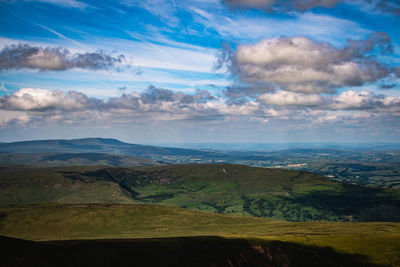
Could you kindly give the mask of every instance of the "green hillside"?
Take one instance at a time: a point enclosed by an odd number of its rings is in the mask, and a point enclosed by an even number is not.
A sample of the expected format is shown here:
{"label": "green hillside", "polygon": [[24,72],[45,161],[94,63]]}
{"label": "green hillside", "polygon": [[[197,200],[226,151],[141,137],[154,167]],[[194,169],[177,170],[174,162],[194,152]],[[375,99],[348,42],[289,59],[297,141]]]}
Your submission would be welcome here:
{"label": "green hillside", "polygon": [[257,146],[251,146],[255,151],[215,150],[209,149],[188,149],[132,144],[119,141],[115,139],[99,138],[87,138],[83,139],[61,140],[41,140],[6,143],[0,143],[0,164],[17,164],[52,167],[61,166],[109,166],[122,167],[158,165],[157,163],[167,164],[220,163],[241,164],[255,167],[276,168],[282,168],[296,170],[302,170],[320,174],[333,180],[365,186],[378,186],[384,188],[400,189],[399,175],[400,171],[400,152],[397,144],[375,144],[364,147],[355,145],[350,146],[333,144],[324,144],[328,147],[319,147],[315,144],[297,144],[298,148],[286,149],[280,146],[261,144]]}
{"label": "green hillside", "polygon": [[97,153],[36,153],[32,154],[26,153],[0,153],[0,164],[30,165],[44,167],[82,166],[119,166],[123,167],[142,166],[153,166],[160,164],[156,162],[148,159],[138,157]]}
{"label": "green hillside", "polygon": [[42,204],[34,205],[0,206],[0,235],[31,240],[71,240],[67,241],[33,243],[4,238],[0,238],[0,244],[4,245],[6,257],[2,261],[8,260],[11,266],[18,266],[15,261],[29,263],[28,266],[51,266],[54,261],[60,261],[55,265],[74,266],[106,266],[122,262],[145,266],[210,266],[215,263],[221,266],[400,266],[400,223],[375,223],[287,222],[268,219],[242,216],[206,213],[169,206],[149,205],[131,205],[89,204],[71,205]]}
{"label": "green hillside", "polygon": [[257,168],[239,165],[217,164],[195,164],[193,165],[168,165],[152,167],[119,168],[89,167],[47,168],[4,166],[0,171],[0,203],[41,203],[45,202],[76,203],[157,203],[210,212],[266,217],[291,221],[400,221],[400,191],[363,187],[335,182],[316,174],[306,172],[276,169]]}
{"label": "green hillside", "polygon": [[0,203],[39,203],[48,202],[71,203],[133,203],[135,202],[126,191],[122,189],[119,185],[111,181],[106,181],[102,180],[96,181],[95,179],[89,180],[72,179],[67,177],[71,170],[90,171],[94,171],[99,168],[93,167],[81,167],[73,169],[65,168],[45,168],[22,166],[14,166],[10,165],[5,167],[0,167]]}

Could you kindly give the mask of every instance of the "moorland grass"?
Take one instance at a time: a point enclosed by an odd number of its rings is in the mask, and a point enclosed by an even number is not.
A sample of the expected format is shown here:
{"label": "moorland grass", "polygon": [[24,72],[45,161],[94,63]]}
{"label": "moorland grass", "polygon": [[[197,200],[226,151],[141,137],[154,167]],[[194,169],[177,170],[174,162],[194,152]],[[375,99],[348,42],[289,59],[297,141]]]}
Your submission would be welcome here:
{"label": "moorland grass", "polygon": [[189,210],[170,206],[158,205],[68,204],[37,204],[35,205],[3,205],[0,209],[0,235],[31,240],[54,240],[101,239],[162,238],[204,236],[217,236],[230,239],[237,238],[254,242],[287,242],[303,246],[324,247],[330,247],[333,251],[350,255],[363,255],[365,263],[380,264],[394,266],[400,265],[400,223],[386,222],[291,222],[243,216],[207,213]]}

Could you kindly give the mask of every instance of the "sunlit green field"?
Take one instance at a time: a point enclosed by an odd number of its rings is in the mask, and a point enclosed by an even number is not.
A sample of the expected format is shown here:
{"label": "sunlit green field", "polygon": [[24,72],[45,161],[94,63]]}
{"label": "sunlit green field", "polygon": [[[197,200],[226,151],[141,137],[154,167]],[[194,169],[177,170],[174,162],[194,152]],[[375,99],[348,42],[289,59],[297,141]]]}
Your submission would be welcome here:
{"label": "sunlit green field", "polygon": [[194,210],[259,217],[263,217],[293,221],[400,221],[400,191],[376,188],[370,188],[333,182],[322,176],[307,172],[288,170],[257,168],[239,165],[219,164],[194,164],[190,165],[172,165],[152,167],[119,168],[107,167],[72,167],[46,168],[22,166],[8,166],[0,167],[0,203],[9,204],[21,204],[53,202],[66,204],[81,203],[149,204],[160,204],[171,205]]}

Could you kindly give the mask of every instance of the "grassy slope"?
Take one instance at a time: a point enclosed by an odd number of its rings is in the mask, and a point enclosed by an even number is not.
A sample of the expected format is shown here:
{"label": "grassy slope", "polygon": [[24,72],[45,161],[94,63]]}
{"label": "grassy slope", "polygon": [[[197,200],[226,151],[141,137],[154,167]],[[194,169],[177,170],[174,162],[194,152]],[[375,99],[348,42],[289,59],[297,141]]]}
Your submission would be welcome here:
{"label": "grassy slope", "polygon": [[151,167],[139,167],[131,170],[114,168],[110,168],[93,172],[81,173],[81,175],[117,182],[135,193],[136,198],[146,203],[159,203],[173,205],[198,210],[275,218],[295,221],[324,220],[336,221],[345,220],[361,220],[400,221],[400,192],[393,190],[384,190],[376,188],[367,188],[333,182],[319,175],[307,172],[273,169],[257,168],[240,165],[216,164],[191,164],[187,165],[175,165]]}
{"label": "grassy slope", "polygon": [[0,203],[24,203],[51,202],[74,203],[139,203],[160,203],[198,210],[275,218],[296,221],[320,220],[341,221],[345,220],[382,221],[400,221],[400,191],[361,187],[333,182],[321,176],[312,173],[277,169],[254,168],[240,165],[215,164],[203,165],[194,165],[176,165],[149,167],[123,168],[80,167],[58,168],[5,168],[0,171]]}
{"label": "grassy slope", "polygon": [[79,166],[119,166],[123,167],[134,166],[152,166],[159,165],[159,163],[148,159],[130,156],[117,155],[97,153],[38,153],[34,154],[24,153],[0,153],[0,164],[8,164],[29,165],[45,167]]}
{"label": "grassy slope", "polygon": [[[348,223],[306,222],[302,223],[286,222],[259,218],[198,212],[169,206],[145,205],[65,205],[43,204],[41,205],[13,206],[1,206],[0,211],[0,235],[35,240],[96,239],[135,238],[152,238],[194,236],[218,236],[228,238],[237,238],[250,241],[254,244],[269,246],[272,241],[290,242],[294,246],[302,246],[302,254],[319,251],[318,247],[330,247],[334,249],[334,253],[344,254],[359,255],[360,262],[400,266],[400,223]],[[158,245],[166,243],[167,248],[179,245],[178,239],[159,239],[155,241]],[[333,252],[329,255],[321,257],[327,260]],[[96,252],[103,247],[98,244]]]}
{"label": "grassy slope", "polygon": [[[70,173],[71,169],[65,168],[43,168],[16,166],[0,167],[0,203],[37,203],[48,202],[71,203],[135,203],[128,193],[117,184],[110,181],[97,181],[94,179],[72,179],[65,177]],[[98,169],[95,167],[80,167],[79,170],[92,171]]]}

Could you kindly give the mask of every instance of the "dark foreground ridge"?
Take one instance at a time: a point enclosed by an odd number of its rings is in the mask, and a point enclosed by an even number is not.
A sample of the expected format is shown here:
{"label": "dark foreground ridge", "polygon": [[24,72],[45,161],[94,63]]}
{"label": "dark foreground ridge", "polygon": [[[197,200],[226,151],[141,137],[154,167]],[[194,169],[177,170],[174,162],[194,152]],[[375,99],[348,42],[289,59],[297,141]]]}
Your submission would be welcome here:
{"label": "dark foreground ridge", "polygon": [[248,240],[244,239],[232,239],[210,236],[194,237],[154,238],[149,239],[79,240],[40,242],[36,242],[5,237],[0,237],[0,245],[3,249],[3,255],[0,266],[129,266],[254,266],[376,266],[386,266],[365,263],[368,259],[364,256],[339,253],[328,247],[305,246],[289,242]]}

